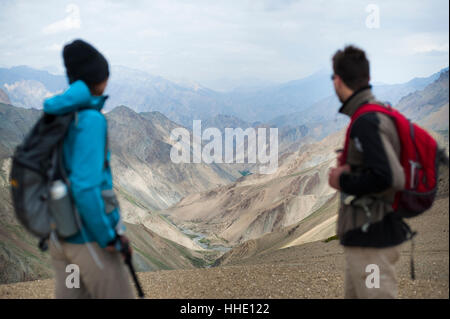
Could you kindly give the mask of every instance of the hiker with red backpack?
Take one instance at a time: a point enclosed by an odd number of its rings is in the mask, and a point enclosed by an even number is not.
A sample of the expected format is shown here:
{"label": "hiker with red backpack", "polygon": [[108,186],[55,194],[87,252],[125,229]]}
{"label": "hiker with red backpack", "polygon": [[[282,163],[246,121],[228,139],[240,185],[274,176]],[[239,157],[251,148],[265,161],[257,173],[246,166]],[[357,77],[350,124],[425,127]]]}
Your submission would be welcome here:
{"label": "hiker with red backpack", "polygon": [[[338,50],[332,58],[334,74],[332,76],[335,91],[342,105],[338,112],[348,115],[351,119],[347,132],[343,150],[340,150],[337,167],[331,169],[329,175],[329,185],[340,192],[340,203],[337,226],[337,234],[344,249],[346,263],[345,280],[345,298],[395,298],[397,294],[397,284],[395,265],[400,256],[399,245],[415,236],[403,219],[420,214],[430,207],[436,194],[437,176],[437,168],[440,155],[436,142],[425,130],[412,123],[392,107],[376,100],[369,84],[370,78],[369,63],[364,51],[353,46],[347,46],[342,50]],[[414,268],[411,274],[414,278]]]}

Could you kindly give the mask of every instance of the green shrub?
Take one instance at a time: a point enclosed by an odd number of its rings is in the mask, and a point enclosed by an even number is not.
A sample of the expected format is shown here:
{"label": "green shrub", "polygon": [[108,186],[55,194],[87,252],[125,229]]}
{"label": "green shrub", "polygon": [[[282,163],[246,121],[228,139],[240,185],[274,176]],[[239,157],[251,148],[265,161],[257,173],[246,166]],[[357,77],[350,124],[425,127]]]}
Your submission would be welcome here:
{"label": "green shrub", "polygon": [[333,240],[338,240],[338,236],[337,235],[333,235],[335,236],[332,236],[328,238],[323,241],[325,243],[327,243]]}
{"label": "green shrub", "polygon": [[243,176],[247,176],[252,174],[249,170],[245,170],[243,171],[239,171],[239,173]]}

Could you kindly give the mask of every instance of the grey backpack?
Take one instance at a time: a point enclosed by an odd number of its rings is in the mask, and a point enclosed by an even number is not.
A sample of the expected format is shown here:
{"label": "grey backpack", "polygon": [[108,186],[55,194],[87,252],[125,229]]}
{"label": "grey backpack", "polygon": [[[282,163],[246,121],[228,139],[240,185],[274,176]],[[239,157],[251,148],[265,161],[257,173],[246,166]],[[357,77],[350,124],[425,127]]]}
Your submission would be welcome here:
{"label": "grey backpack", "polygon": [[[74,118],[75,112],[62,115],[53,115],[45,114],[41,117],[28,134],[20,145],[16,149],[13,156],[10,180],[13,203],[16,216],[26,229],[36,236],[42,239],[48,237],[52,230],[56,229],[56,224],[51,212],[50,188],[55,180],[62,180],[68,183],[62,162],[62,145],[70,124]],[[65,236],[68,234],[60,234],[59,235]]]}

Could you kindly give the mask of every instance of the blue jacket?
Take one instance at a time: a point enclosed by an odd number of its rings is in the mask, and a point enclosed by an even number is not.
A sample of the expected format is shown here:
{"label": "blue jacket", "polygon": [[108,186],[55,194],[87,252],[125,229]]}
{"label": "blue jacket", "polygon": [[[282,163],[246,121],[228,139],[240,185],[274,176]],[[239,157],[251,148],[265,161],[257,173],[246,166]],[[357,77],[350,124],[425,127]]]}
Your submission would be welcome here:
{"label": "blue jacket", "polygon": [[[71,184],[70,190],[82,221],[82,228],[79,233],[66,239],[67,242],[78,244],[95,241],[103,248],[116,237],[115,229],[120,219],[120,213],[118,208],[107,214],[105,210],[105,204],[100,191],[113,188],[110,166],[105,167],[105,146],[107,135],[107,122],[101,111],[107,96],[93,96],[84,81],[78,80],[70,85],[68,89],[61,94],[45,100],[44,105],[44,113],[59,115],[85,108],[91,108],[79,111],[77,117],[71,124],[63,144],[63,162]],[[109,149],[106,156],[109,164],[110,158]]]}

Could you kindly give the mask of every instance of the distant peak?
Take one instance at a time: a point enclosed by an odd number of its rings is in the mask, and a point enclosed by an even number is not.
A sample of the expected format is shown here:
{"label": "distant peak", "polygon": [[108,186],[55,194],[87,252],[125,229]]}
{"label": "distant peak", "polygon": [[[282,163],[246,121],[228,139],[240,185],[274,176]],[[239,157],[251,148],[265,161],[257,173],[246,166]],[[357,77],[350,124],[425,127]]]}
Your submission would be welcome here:
{"label": "distant peak", "polygon": [[5,91],[0,88],[0,103],[9,104],[11,104],[11,102],[8,95]]}
{"label": "distant peak", "polygon": [[121,113],[119,114],[128,113],[137,113],[129,107],[128,107],[124,105],[120,105],[115,107],[108,113],[114,114],[112,113]]}
{"label": "distant peak", "polygon": [[440,73],[438,80],[441,80],[447,78],[448,80],[449,74],[449,68],[445,68],[447,69],[443,69]]}
{"label": "distant peak", "polygon": [[25,65],[18,65],[20,66],[15,66],[8,68],[12,71],[27,72],[32,72],[36,73],[40,72],[50,74],[47,70],[43,70],[41,69],[35,68]]}
{"label": "distant peak", "polygon": [[16,66],[10,67],[11,70],[35,70],[34,68],[24,65],[20,65]]}

